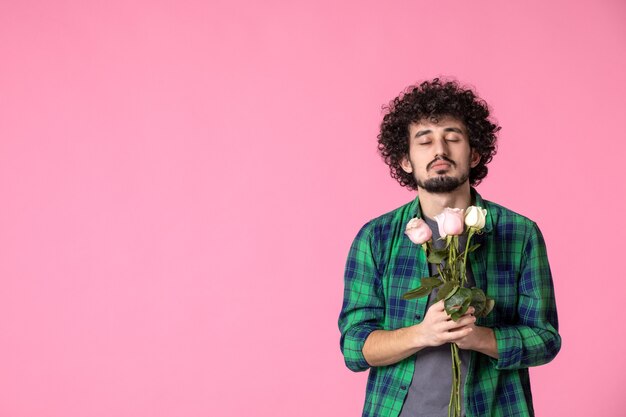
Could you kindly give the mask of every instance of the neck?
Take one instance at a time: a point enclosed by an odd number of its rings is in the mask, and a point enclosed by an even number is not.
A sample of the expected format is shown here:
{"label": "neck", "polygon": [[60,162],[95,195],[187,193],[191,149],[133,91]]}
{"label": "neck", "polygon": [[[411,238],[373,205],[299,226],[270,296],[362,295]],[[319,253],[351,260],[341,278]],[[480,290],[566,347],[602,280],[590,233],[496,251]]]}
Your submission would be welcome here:
{"label": "neck", "polygon": [[469,183],[468,181],[454,191],[447,193],[431,193],[421,188],[418,188],[418,194],[422,215],[432,219],[447,207],[465,209],[471,205],[472,201]]}

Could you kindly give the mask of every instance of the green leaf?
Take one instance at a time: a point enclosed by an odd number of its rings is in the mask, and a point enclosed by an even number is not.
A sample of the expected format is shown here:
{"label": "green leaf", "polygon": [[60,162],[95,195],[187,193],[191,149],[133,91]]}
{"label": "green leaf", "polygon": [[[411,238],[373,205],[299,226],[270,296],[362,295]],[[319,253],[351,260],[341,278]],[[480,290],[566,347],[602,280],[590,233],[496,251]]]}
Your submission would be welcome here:
{"label": "green leaf", "polygon": [[406,300],[423,297],[430,294],[434,288],[438,287],[443,284],[442,280],[439,276],[423,277],[420,283],[420,287],[409,291],[401,297]]}
{"label": "green leaf", "polygon": [[487,298],[486,302],[486,306],[481,316],[479,317],[486,317],[493,309],[495,305],[495,300],[490,298]]}
{"label": "green leaf", "polygon": [[487,297],[482,289],[476,287],[472,287],[471,290],[472,296],[472,300],[475,301],[485,301]]}
{"label": "green leaf", "polygon": [[447,249],[434,249],[429,253],[428,258],[427,257],[429,263],[437,264],[441,264],[448,257],[448,253]]}
{"label": "green leaf", "polygon": [[460,317],[466,313],[471,301],[472,293],[470,289],[461,287],[454,293],[445,300],[445,310],[451,317],[456,322]]}
{"label": "green leaf", "polygon": [[452,281],[447,281],[449,282],[445,282],[443,286],[439,289],[436,299],[437,302],[442,300],[444,299],[453,293],[459,287]]}
{"label": "green leaf", "polygon": [[481,317],[482,312],[485,308],[486,304],[486,297],[483,291],[478,288],[474,287],[471,289],[472,297],[470,305],[475,309],[474,315],[477,317]]}
{"label": "green leaf", "polygon": [[426,287],[422,286],[415,289],[409,291],[402,296],[403,300],[408,300],[416,298],[420,298],[428,295],[432,292],[433,288],[434,287]]}
{"label": "green leaf", "polygon": [[443,284],[443,282],[440,277],[438,275],[434,276],[421,278],[421,286],[424,286],[434,288],[439,286]]}
{"label": "green leaf", "polygon": [[471,290],[469,288],[461,287],[460,287],[456,293],[451,297],[448,300],[452,302],[458,302],[463,303],[467,300],[469,302],[471,302],[472,294]]}

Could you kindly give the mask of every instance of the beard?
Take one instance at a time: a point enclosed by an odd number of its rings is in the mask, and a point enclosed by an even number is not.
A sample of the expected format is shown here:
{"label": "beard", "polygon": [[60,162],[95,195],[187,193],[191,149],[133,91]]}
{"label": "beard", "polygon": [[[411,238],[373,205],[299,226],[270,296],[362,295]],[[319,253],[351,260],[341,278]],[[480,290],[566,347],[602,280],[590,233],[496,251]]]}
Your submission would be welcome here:
{"label": "beard", "polygon": [[429,179],[425,181],[422,181],[416,178],[416,181],[419,188],[421,188],[430,193],[448,193],[454,191],[462,185],[468,180],[469,176],[470,175],[466,174],[458,178],[445,175],[442,175],[438,177]]}
{"label": "beard", "polygon": [[[418,187],[430,193],[436,194],[441,193],[449,193],[454,191],[463,185],[468,181],[470,174],[471,156],[469,156],[466,167],[462,167],[459,177],[457,177],[446,175],[445,170],[437,171],[438,176],[424,180],[418,179],[416,166],[409,158],[409,162],[413,171],[415,180]],[[448,162],[453,167],[458,168],[458,164],[451,159],[444,156],[438,156],[426,166],[427,170],[431,169],[432,165],[441,160]]]}

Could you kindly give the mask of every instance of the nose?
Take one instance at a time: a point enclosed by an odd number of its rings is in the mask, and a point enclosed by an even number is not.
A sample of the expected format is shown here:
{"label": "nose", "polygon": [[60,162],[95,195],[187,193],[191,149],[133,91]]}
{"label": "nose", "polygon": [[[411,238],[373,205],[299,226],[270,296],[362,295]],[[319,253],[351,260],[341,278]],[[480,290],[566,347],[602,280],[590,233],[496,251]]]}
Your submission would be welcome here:
{"label": "nose", "polygon": [[436,152],[436,156],[448,156],[448,145],[444,138],[437,138],[435,141],[434,151]]}

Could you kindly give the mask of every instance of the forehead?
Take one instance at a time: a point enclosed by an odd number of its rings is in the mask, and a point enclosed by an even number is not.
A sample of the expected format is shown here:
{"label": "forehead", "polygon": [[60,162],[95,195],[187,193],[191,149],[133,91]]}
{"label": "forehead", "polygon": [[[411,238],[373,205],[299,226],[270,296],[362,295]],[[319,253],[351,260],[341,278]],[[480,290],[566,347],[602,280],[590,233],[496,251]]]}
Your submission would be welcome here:
{"label": "forehead", "polygon": [[417,131],[426,130],[434,130],[450,128],[456,128],[466,133],[467,131],[466,127],[462,121],[457,118],[450,116],[437,116],[435,117],[423,118],[416,122],[409,123],[409,132],[411,135]]}

